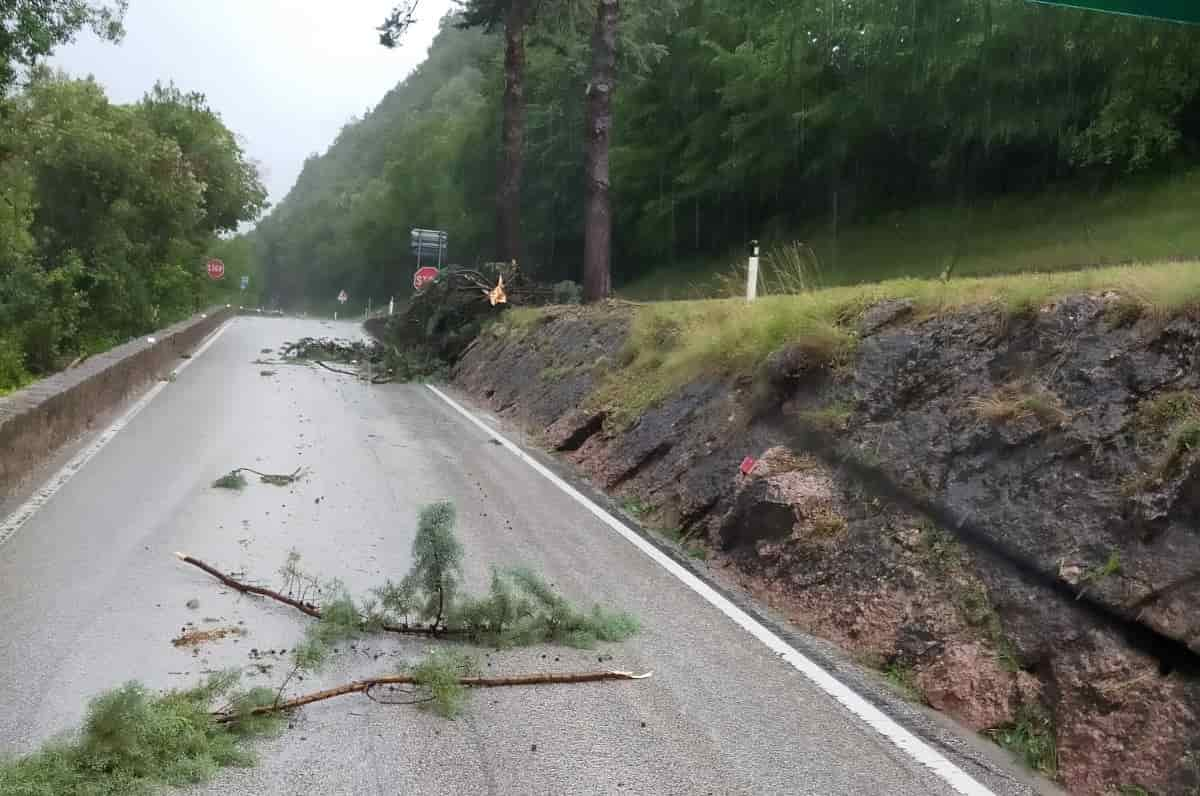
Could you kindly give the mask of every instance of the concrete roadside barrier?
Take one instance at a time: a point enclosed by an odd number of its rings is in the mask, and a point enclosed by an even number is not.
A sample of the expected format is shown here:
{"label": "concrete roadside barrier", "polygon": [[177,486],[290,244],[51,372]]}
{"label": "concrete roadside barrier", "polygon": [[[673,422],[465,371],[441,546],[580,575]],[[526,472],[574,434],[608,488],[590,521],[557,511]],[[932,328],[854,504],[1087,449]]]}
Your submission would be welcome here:
{"label": "concrete roadside barrier", "polygon": [[211,332],[237,312],[229,307],[214,308],[162,330],[135,339],[0,399],[0,497],[11,494],[33,470],[52,458],[62,446],[91,428],[94,422],[125,401],[136,396],[173,371],[181,357],[189,353]]}

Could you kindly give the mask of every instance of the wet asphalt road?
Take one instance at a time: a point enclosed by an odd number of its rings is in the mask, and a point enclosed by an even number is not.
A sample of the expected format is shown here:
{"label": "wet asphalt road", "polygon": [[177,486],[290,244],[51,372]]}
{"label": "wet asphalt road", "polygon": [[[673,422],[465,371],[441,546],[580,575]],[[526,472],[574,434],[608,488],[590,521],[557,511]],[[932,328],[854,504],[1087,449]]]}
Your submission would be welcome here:
{"label": "wet asphalt road", "polygon": [[[482,653],[486,673],[606,668],[656,672],[649,681],[475,693],[465,716],[451,723],[409,707],[388,707],[355,696],[308,707],[282,736],[262,742],[258,768],[227,771],[195,794],[593,793],[716,794],[945,794],[949,787],[849,713],[750,636],[420,385],[371,386],[309,366],[253,364],[266,349],[303,336],[357,336],[356,326],[289,319],[239,318],[0,550],[0,754],[23,752],[78,722],[88,697],[132,678],[158,688],[193,684],[207,671],[241,666],[251,684],[278,684],[287,670],[283,653],[301,637],[305,619],[287,608],[234,594],[172,556],[180,550],[272,586],[289,549],[325,578],[340,578],[355,594],[407,571],[418,506],[443,497],[457,503],[471,586],[483,589],[491,566],[530,564],[578,602],[599,601],[636,613],[645,629],[632,640],[591,652],[551,648]],[[359,676],[389,672],[424,652],[424,642],[368,638],[344,648],[330,670],[295,687],[305,691]],[[237,466],[287,473],[302,465],[311,470],[291,489],[252,482],[241,494],[209,488],[213,478]],[[170,642],[185,629],[237,628],[245,632],[194,648],[177,648]]]}

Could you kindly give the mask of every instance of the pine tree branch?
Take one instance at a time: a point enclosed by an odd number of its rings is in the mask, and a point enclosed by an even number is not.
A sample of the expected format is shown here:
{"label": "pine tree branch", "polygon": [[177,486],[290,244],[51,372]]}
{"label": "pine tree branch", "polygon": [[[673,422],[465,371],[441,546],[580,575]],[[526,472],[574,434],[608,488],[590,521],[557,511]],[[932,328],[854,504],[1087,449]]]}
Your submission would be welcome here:
{"label": "pine tree branch", "polygon": [[[218,713],[213,716],[218,723],[231,723],[248,717],[266,715],[289,711],[314,703],[356,693],[364,693],[373,688],[388,685],[419,685],[418,679],[408,674],[359,680],[337,687],[305,695],[277,704],[260,706],[241,713]],[[548,673],[499,677],[466,677],[458,678],[459,685],[470,688],[485,688],[564,684],[577,684],[608,681],[626,681],[646,679],[652,676],[652,672],[641,674],[617,671],[596,671],[576,673]]]}
{"label": "pine tree branch", "polygon": [[[189,555],[176,552],[177,557],[182,561],[198,568],[212,576],[227,586],[241,593],[265,597],[292,607],[313,618],[318,619],[322,617],[321,611],[316,605],[294,599],[274,590],[248,584],[237,580],[206,563]],[[378,626],[382,631],[400,634],[443,637],[457,637],[465,634],[443,628],[386,624]]]}
{"label": "pine tree branch", "polygon": [[317,365],[329,371],[337,374],[351,376],[356,378],[360,377],[358,373],[353,372],[332,367],[319,360],[314,360]]}
{"label": "pine tree branch", "polygon": [[263,473],[252,468],[246,467],[240,467],[234,472],[248,472],[253,474],[259,476],[262,481],[269,484],[283,486],[291,484],[298,480],[304,473],[304,467],[298,467],[292,474],[277,474]]}
{"label": "pine tree branch", "polygon": [[227,586],[241,593],[255,595],[269,598],[290,606],[314,618],[321,619],[320,610],[314,605],[296,600],[273,590],[244,583],[237,580],[202,561],[186,554],[177,552],[177,557],[184,562],[198,568],[212,576]]}

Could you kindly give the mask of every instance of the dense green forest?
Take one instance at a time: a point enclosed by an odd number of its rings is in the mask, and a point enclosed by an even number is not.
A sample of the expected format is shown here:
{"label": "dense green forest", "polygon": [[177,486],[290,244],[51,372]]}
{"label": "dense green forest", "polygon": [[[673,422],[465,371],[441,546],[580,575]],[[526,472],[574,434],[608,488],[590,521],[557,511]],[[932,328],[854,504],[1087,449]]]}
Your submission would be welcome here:
{"label": "dense green forest", "polygon": [[[255,267],[248,241],[220,239],[261,214],[267,194],[234,135],[199,94],[184,92],[172,85],[153,85],[141,101],[131,105],[112,104],[98,84],[47,70],[36,62],[88,24],[109,38],[119,38],[121,10],[74,0],[48,0],[36,3],[9,3],[0,8],[0,64],[0,244],[0,393],[85,356],[180,319],[211,302],[227,300],[239,274]],[[210,284],[203,271],[209,256],[229,256],[234,267],[221,288]]]}
{"label": "dense green forest", "polygon": [[361,120],[347,124],[325,155],[308,158],[293,190],[258,226],[253,236],[270,296],[292,306],[306,299],[329,305],[343,288],[355,297],[390,295],[411,280],[408,231],[425,223],[453,230],[455,251],[461,256],[481,248],[493,231],[490,195],[494,187],[498,84],[484,96],[498,42],[480,33],[445,27],[433,45],[428,59]]}
{"label": "dense green forest", "polygon": [[[1134,179],[1140,186],[1200,163],[1200,28],[1008,0],[689,0],[667,3],[627,0],[622,5],[612,160],[615,223],[613,268],[618,283],[739,249],[751,238],[823,237],[823,270],[836,282],[840,232],[908,208],[938,205],[969,251],[965,218],[998,197],[1033,197],[1050,189],[1097,196]],[[272,294],[282,301],[331,297],[342,287],[358,296],[403,293],[412,269],[407,230],[417,226],[448,229],[453,261],[491,260],[495,248],[494,202],[504,76],[502,36],[458,29],[448,17],[424,64],[361,120],[348,124],[326,155],[310,158],[295,189],[259,227],[255,243]],[[592,2],[545,2],[529,33],[522,209],[525,265],[549,279],[578,278],[582,251],[584,112]]]}

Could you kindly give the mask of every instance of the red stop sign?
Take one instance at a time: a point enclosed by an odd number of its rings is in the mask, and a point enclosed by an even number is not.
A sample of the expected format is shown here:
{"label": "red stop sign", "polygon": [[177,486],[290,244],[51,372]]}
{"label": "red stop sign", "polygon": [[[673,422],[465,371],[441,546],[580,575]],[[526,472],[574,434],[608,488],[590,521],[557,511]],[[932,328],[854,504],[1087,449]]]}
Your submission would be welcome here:
{"label": "red stop sign", "polygon": [[209,277],[214,280],[219,280],[223,278],[225,273],[225,265],[220,259],[210,259],[207,264],[207,272]]}
{"label": "red stop sign", "polygon": [[439,276],[439,270],[431,266],[426,266],[417,270],[414,275],[413,282],[414,289],[419,290],[423,289],[426,285],[434,281]]}

